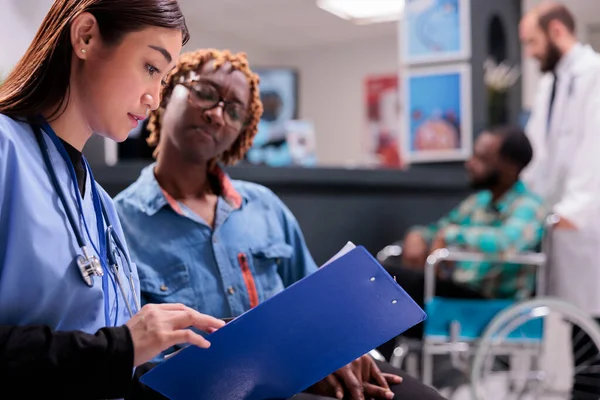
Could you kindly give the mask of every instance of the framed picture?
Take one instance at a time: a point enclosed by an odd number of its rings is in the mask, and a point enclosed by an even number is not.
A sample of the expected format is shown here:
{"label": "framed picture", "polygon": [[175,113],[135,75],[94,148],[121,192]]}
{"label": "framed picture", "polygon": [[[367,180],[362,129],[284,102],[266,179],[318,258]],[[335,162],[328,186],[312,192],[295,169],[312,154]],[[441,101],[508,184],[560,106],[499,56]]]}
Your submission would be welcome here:
{"label": "framed picture", "polygon": [[367,76],[364,83],[365,89],[365,106],[367,121],[366,147],[372,164],[382,168],[400,168],[404,166],[400,150],[400,104],[399,75],[395,73],[381,75]]}
{"label": "framed picture", "polygon": [[290,165],[291,161],[288,145],[289,122],[298,120],[299,109],[298,88],[298,73],[296,69],[283,67],[254,67],[253,71],[260,76],[260,94],[264,110],[253,145],[246,156],[246,161],[252,164],[275,166],[285,166]]}
{"label": "framed picture", "polygon": [[463,61],[471,57],[471,41],[470,0],[406,0],[406,4],[403,18],[399,24],[400,28],[402,64],[409,65],[424,63],[431,63],[453,61]]}
{"label": "framed picture", "polygon": [[272,141],[265,143],[259,141],[255,141],[253,146],[246,156],[246,161],[255,165],[262,165],[274,167],[300,166],[305,167],[314,167],[317,161],[316,154],[316,141],[313,124],[309,121],[301,120],[290,120],[281,124],[280,129],[281,135],[281,139],[277,141]]}
{"label": "framed picture", "polygon": [[403,141],[402,145],[407,161],[411,163],[424,162],[440,162],[466,160],[471,154],[473,133],[472,127],[471,67],[467,64],[422,68],[417,71],[405,71],[405,76],[402,86],[403,105],[402,110],[402,133]]}
{"label": "framed picture", "polygon": [[260,76],[260,83],[261,99],[263,103],[264,109],[262,120],[273,124],[298,118],[298,74],[297,70],[293,68],[277,67],[257,67],[252,70]]}

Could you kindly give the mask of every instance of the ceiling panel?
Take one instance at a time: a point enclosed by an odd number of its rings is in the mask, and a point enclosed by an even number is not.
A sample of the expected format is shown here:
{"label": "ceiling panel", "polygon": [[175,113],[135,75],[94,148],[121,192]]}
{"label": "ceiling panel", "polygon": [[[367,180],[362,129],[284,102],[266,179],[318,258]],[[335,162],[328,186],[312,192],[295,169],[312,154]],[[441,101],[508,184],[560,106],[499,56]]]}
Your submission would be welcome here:
{"label": "ceiling panel", "polygon": [[346,42],[363,39],[395,35],[397,30],[397,23],[392,22],[370,25],[360,26],[339,18],[318,8],[314,0],[180,0],[191,30],[195,32],[221,32],[229,36],[275,50],[288,50],[292,48],[299,48]]}
{"label": "ceiling panel", "polygon": [[[193,35],[197,36],[210,32],[212,37],[221,35],[272,50],[285,50],[318,46],[395,35],[398,25],[393,22],[363,26],[359,26],[339,18],[318,8],[315,0],[179,0]],[[37,28],[52,3],[52,0],[0,0],[12,2],[16,11],[20,13],[23,20]]]}

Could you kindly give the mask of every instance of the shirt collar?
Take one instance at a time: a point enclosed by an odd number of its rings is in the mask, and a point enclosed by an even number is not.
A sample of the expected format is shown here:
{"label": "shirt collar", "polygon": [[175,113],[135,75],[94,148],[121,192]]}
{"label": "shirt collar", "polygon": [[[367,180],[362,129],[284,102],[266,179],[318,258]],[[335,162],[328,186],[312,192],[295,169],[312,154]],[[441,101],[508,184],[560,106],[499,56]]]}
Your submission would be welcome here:
{"label": "shirt collar", "polygon": [[[145,210],[148,215],[152,215],[168,204],[176,213],[181,213],[180,207],[176,200],[160,186],[154,175],[155,162],[143,169],[140,178],[141,187],[139,195],[145,200],[146,205]],[[241,207],[243,199],[240,193],[234,187],[230,178],[223,170],[220,166],[217,165],[208,173],[214,177],[219,184],[222,198],[235,210]]]}
{"label": "shirt collar", "polygon": [[515,198],[520,196],[526,192],[526,187],[522,181],[517,181],[512,187],[499,198],[496,202],[492,203],[490,195],[490,206],[499,212],[503,212],[509,208],[512,204],[514,202]]}
{"label": "shirt collar", "polygon": [[580,53],[584,50],[584,46],[578,42],[573,45],[573,46],[567,53],[562,56],[555,69],[555,73],[559,78],[566,73],[567,73],[574,63],[574,62],[578,57]]}

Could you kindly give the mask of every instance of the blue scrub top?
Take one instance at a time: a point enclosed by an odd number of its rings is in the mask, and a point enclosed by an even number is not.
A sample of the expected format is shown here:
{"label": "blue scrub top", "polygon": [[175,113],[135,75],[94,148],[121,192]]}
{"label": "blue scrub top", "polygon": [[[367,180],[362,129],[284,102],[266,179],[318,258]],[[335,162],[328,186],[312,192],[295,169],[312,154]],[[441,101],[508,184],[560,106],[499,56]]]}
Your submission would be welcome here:
{"label": "blue scrub top", "polygon": [[[84,283],[75,260],[81,252],[62,204],[54,188],[33,131],[27,123],[18,122],[0,113],[0,324],[45,324],[57,330],[81,330],[92,334],[106,325],[105,312],[105,299],[107,299],[111,326],[123,325],[130,317],[113,275],[105,270],[109,277],[107,294],[102,290],[102,277],[94,277],[95,281],[91,288]],[[88,251],[98,256],[91,242],[99,249],[99,244],[95,210],[93,205],[90,174],[87,175],[84,195],[82,201],[83,215],[89,229],[88,237],[77,203],[79,192],[75,190],[67,165],[48,135],[44,134],[56,175],[65,195],[72,214],[76,218],[87,245]],[[120,223],[111,197],[94,181],[105,205],[111,224],[124,245],[127,259],[129,255]],[[139,297],[139,279],[135,265],[131,263],[136,293],[132,293],[125,273],[126,265],[119,270],[128,301],[135,312],[133,296]]]}

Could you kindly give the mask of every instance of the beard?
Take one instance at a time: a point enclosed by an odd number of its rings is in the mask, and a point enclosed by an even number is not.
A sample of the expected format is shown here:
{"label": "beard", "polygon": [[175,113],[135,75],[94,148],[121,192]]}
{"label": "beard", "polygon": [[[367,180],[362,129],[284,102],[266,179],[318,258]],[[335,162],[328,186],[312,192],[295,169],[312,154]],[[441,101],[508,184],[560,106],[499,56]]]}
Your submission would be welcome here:
{"label": "beard", "polygon": [[470,188],[477,190],[484,190],[491,189],[499,183],[500,179],[500,172],[497,170],[489,172],[486,176],[479,179],[472,179],[470,183]]}
{"label": "beard", "polygon": [[550,39],[548,39],[546,49],[546,53],[544,58],[540,60],[540,68],[541,72],[545,73],[549,72],[554,71],[558,63],[562,57],[561,51],[558,48]]}

